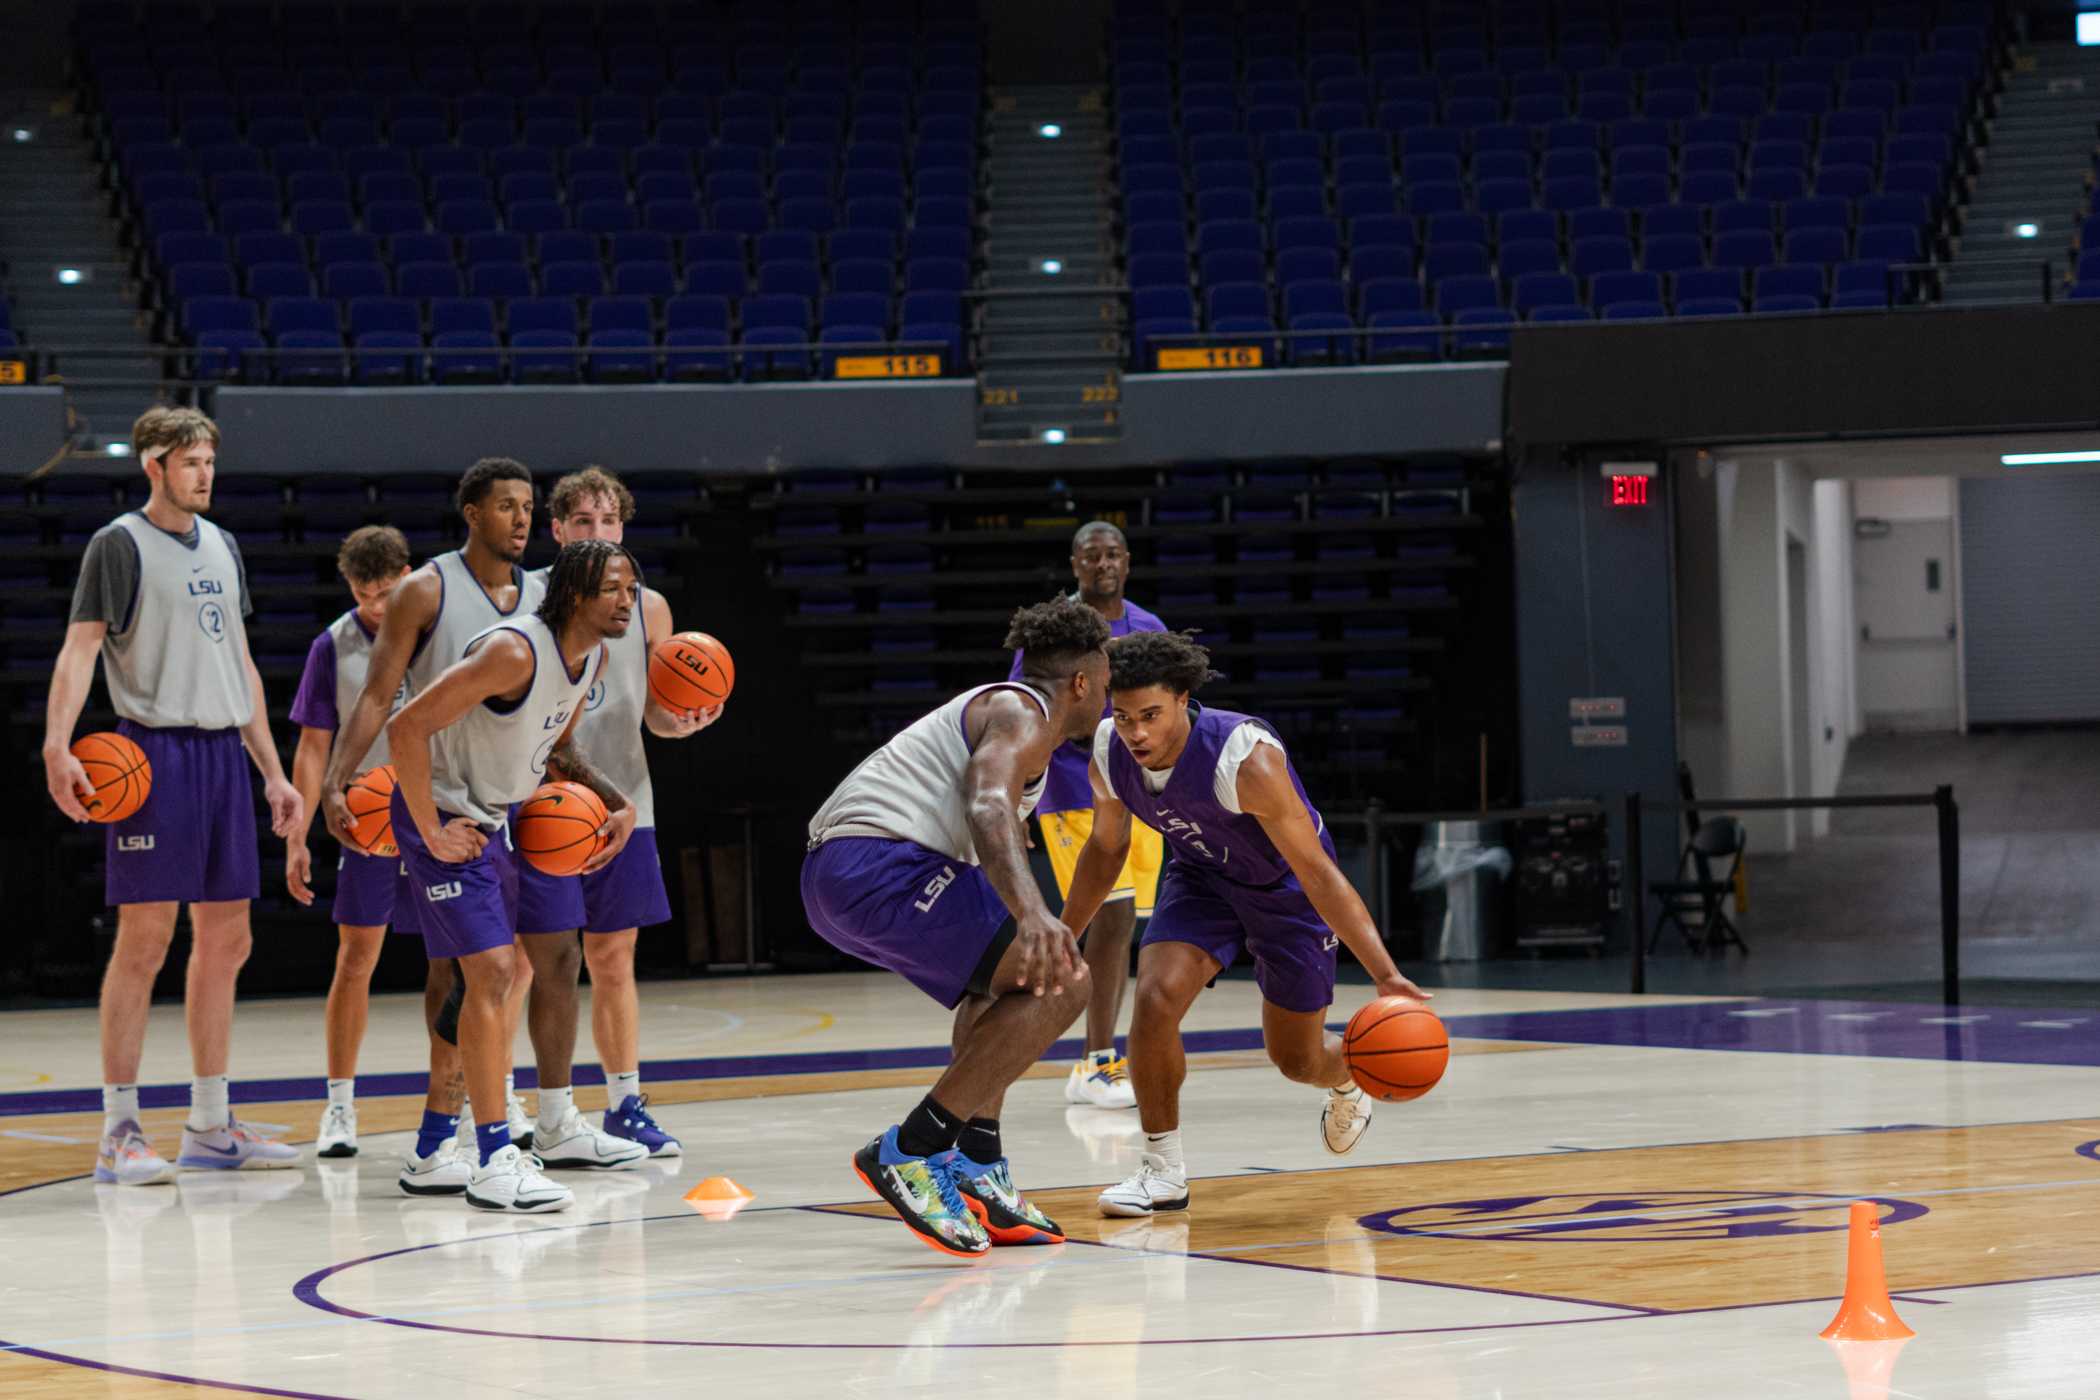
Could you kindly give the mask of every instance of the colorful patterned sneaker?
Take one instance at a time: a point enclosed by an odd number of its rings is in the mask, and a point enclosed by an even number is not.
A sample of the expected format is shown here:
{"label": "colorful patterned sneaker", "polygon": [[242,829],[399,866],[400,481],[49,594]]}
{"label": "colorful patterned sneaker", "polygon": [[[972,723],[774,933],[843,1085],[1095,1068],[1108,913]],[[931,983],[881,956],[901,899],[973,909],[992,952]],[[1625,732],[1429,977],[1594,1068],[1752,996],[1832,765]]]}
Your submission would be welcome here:
{"label": "colorful patterned sneaker", "polygon": [[534,1150],[544,1167],[551,1169],[577,1169],[610,1170],[635,1167],[648,1159],[649,1153],[642,1144],[592,1127],[572,1105],[557,1123],[540,1122],[533,1134]]}
{"label": "colorful patterned sneaker", "polygon": [[173,1183],[175,1177],[174,1169],[147,1141],[138,1123],[126,1119],[101,1139],[93,1175],[96,1182],[130,1186]]}
{"label": "colorful patterned sneaker", "polygon": [[1064,1243],[1065,1236],[1058,1225],[1027,1200],[1011,1181],[1009,1164],[1005,1157],[987,1166],[956,1152],[946,1154],[964,1204],[977,1219],[994,1245],[1031,1245]]}
{"label": "colorful patterned sneaker", "polygon": [[565,1209],[573,1203],[573,1193],[542,1175],[531,1158],[513,1144],[498,1151],[488,1163],[471,1172],[465,1191],[466,1202],[479,1209],[523,1213],[542,1213]]}
{"label": "colorful patterned sneaker", "polygon": [[200,1132],[186,1127],[182,1135],[177,1162],[180,1168],[210,1170],[289,1168],[296,1165],[300,1159],[299,1149],[267,1138],[233,1120],[223,1126]]}
{"label": "colorful patterned sneaker", "polygon": [[1164,1158],[1151,1153],[1141,1155],[1139,1169],[1119,1184],[1101,1193],[1096,1203],[1103,1215],[1111,1217],[1145,1217],[1155,1213],[1187,1210],[1190,1198],[1184,1170],[1170,1169]]}
{"label": "colorful patterned sneaker", "polygon": [[1362,1089],[1353,1085],[1346,1089],[1330,1089],[1321,1117],[1323,1145],[1330,1154],[1340,1155],[1350,1152],[1360,1140],[1372,1114],[1373,1102]]}
{"label": "colorful patterned sneaker", "polygon": [[951,1151],[931,1158],[910,1156],[897,1145],[898,1127],[892,1126],[854,1155],[853,1168],[865,1185],[894,1208],[902,1220],[931,1248],[961,1258],[978,1258],[988,1253],[992,1242],[964,1201],[956,1181]]}
{"label": "colorful patterned sneaker", "polygon": [[680,1141],[663,1130],[646,1110],[647,1096],[629,1095],[616,1107],[608,1107],[603,1120],[605,1134],[643,1144],[651,1158],[680,1156],[683,1150]]}
{"label": "colorful patterned sneaker", "polygon": [[1135,1106],[1134,1089],[1129,1078],[1126,1060],[1111,1049],[1092,1053],[1072,1067],[1065,1084],[1065,1096],[1068,1103],[1106,1109],[1129,1109]]}
{"label": "colorful patterned sneaker", "polygon": [[331,1103],[325,1109],[316,1144],[316,1156],[322,1158],[348,1158],[357,1156],[357,1119],[354,1105]]}
{"label": "colorful patterned sneaker", "polygon": [[473,1172],[456,1138],[447,1138],[427,1157],[418,1157],[412,1148],[405,1155],[397,1183],[403,1194],[411,1196],[459,1195],[466,1191]]}

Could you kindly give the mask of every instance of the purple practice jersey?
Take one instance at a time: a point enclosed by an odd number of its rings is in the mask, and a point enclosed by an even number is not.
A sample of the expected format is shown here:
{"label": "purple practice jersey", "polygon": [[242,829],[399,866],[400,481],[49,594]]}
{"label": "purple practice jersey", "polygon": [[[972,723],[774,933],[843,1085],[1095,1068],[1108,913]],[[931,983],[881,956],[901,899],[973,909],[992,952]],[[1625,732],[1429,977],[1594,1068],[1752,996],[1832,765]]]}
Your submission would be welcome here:
{"label": "purple practice jersey", "polygon": [[[1162,833],[1173,864],[1254,888],[1273,885],[1290,874],[1289,866],[1254,816],[1230,811],[1217,800],[1214,784],[1221,749],[1235,730],[1250,722],[1269,730],[1267,722],[1239,713],[1206,707],[1190,701],[1190,735],[1163,790],[1155,794],[1146,783],[1143,769],[1119,738],[1110,740],[1107,777],[1113,790],[1136,819]],[[1335,857],[1333,842],[1317,809],[1312,806],[1296,773],[1285,758],[1292,783],[1314,824],[1328,856]]]}
{"label": "purple practice jersey", "polygon": [[[1092,808],[1094,804],[1088,769],[1091,739],[1063,743],[1053,752],[1048,768],[1048,779],[1037,812],[1044,815]],[[1157,616],[1126,599],[1122,617],[1110,621],[1112,639],[1138,632],[1164,632],[1169,630]],[[1022,672],[1022,656],[1016,651],[1008,680],[1019,680]],[[1105,695],[1101,717],[1108,718],[1113,706]]]}

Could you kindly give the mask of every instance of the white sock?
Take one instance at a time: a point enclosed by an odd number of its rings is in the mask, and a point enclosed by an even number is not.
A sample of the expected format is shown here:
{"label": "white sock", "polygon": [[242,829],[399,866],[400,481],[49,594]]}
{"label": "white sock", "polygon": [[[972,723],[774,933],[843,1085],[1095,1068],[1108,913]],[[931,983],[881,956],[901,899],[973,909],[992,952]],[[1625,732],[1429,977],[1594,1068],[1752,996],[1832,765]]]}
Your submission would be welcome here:
{"label": "white sock", "polygon": [[570,1111],[573,1103],[573,1087],[551,1088],[543,1086],[538,1092],[538,1124],[550,1128],[559,1125]]}
{"label": "white sock", "polygon": [[1344,1097],[1352,1097],[1360,1095],[1363,1091],[1352,1079],[1330,1089],[1331,1094]]}
{"label": "white sock", "polygon": [[138,1123],[140,1117],[139,1094],[137,1085],[113,1085],[105,1084],[103,1088],[104,1123],[103,1132],[105,1136],[114,1132],[119,1124],[126,1122]]}
{"label": "white sock", "polygon": [[1146,1133],[1146,1151],[1162,1159],[1175,1177],[1186,1177],[1182,1145],[1178,1129],[1156,1134]]}
{"label": "white sock", "polygon": [[641,1089],[639,1068],[633,1071],[618,1072],[608,1071],[606,1075],[609,1107],[616,1109],[630,1097],[639,1096]]}
{"label": "white sock", "polygon": [[328,1101],[331,1106],[338,1105],[350,1107],[354,1100],[355,1079],[353,1078],[327,1079],[327,1087]]}
{"label": "white sock", "polygon": [[224,1075],[193,1078],[188,1124],[191,1131],[201,1132],[226,1127],[231,1120],[228,1077]]}
{"label": "white sock", "polygon": [[516,1099],[515,1073],[507,1073],[504,1080],[506,1100]]}

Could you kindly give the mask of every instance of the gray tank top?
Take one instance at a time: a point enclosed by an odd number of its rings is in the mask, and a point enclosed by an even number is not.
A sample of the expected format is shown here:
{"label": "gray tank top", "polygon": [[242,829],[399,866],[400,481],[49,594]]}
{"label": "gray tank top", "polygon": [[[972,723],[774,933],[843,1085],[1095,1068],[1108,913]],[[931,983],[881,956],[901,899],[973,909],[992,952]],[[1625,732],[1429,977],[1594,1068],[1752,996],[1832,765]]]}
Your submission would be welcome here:
{"label": "gray tank top", "polygon": [[[643,740],[643,724],[648,697],[647,670],[650,640],[642,609],[638,607],[632,624],[624,637],[606,639],[608,657],[603,679],[589,691],[575,737],[587,758],[637,809],[637,827],[655,827],[653,791]],[[527,594],[534,609],[544,599],[548,569],[541,569],[526,575]]]}
{"label": "gray tank top", "polygon": [[599,647],[572,676],[566,668],[553,632],[538,617],[529,615],[487,628],[466,642],[463,654],[469,653],[487,637],[508,629],[522,636],[534,650],[535,670],[527,693],[513,704],[487,699],[432,738],[432,793],[440,810],[469,818],[490,830],[506,827],[509,806],[526,798],[544,781],[547,758],[585,695],[599,679],[604,665],[604,647]]}
{"label": "gray tank top", "polygon": [[133,511],[114,521],[136,541],[140,565],[137,597],[126,632],[106,635],[102,650],[105,678],[117,714],[148,727],[236,728],[247,723],[253,715],[253,697],[244,666],[246,650],[238,564],[225,534],[207,519],[197,518],[197,545],[190,549]]}
{"label": "gray tank top", "polygon": [[[374,636],[366,631],[353,608],[328,627],[335,656],[335,698],[337,716],[346,716],[352,711],[363,690],[369,669]],[[358,769],[364,771],[390,763],[387,734],[382,727]],[[409,697],[408,679],[405,675],[390,704],[389,714],[399,710]]]}
{"label": "gray tank top", "polygon": [[469,641],[496,623],[528,617],[537,604],[522,571],[513,566],[513,575],[519,585],[518,599],[509,612],[499,611],[457,550],[436,556],[430,562],[441,582],[440,609],[430,628],[422,635],[405,673],[410,697],[421,693],[464,654]]}
{"label": "gray tank top", "polygon": [[[963,781],[972,751],[963,726],[968,705],[985,692],[1009,688],[1024,694],[1048,715],[1048,705],[1037,691],[1020,683],[1002,682],[969,689],[895,735],[847,776],[810,821],[811,846],[842,836],[867,836],[906,840],[972,866],[979,863],[967,814]],[[1032,813],[1043,792],[1045,774],[1037,774],[1024,788],[1016,816],[1018,822]]]}

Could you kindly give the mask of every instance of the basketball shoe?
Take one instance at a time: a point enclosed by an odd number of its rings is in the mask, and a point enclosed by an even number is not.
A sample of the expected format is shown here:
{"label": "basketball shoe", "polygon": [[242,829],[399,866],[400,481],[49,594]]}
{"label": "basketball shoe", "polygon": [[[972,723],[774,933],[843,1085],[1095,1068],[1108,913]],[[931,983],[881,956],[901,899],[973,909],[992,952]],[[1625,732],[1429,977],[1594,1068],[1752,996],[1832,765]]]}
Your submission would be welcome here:
{"label": "basketball shoe", "polygon": [[961,1258],[978,1258],[990,1251],[991,1240],[965,1202],[957,1184],[953,1151],[926,1157],[909,1156],[898,1146],[898,1126],[892,1126],[854,1155],[852,1167],[866,1186],[895,1209],[902,1220],[930,1247]]}
{"label": "basketball shoe", "polygon": [[469,1204],[480,1209],[518,1213],[542,1213],[565,1209],[573,1202],[573,1193],[542,1175],[529,1157],[514,1144],[498,1151],[488,1163],[471,1171],[464,1193]]}
{"label": "basketball shoe", "polygon": [[647,1096],[629,1095],[616,1107],[608,1107],[601,1126],[606,1134],[638,1143],[645,1147],[652,1158],[678,1157],[683,1153],[680,1141],[663,1130],[646,1110]]}
{"label": "basketball shoe", "polygon": [[329,1103],[325,1109],[316,1143],[316,1156],[322,1158],[348,1158],[357,1156],[357,1119],[354,1105],[345,1103]]}
{"label": "basketball shoe", "polygon": [[547,1169],[617,1169],[635,1166],[649,1158],[649,1150],[644,1144],[590,1126],[573,1104],[558,1122],[537,1124],[532,1136],[533,1150]]}
{"label": "basketball shoe", "polygon": [[1073,1066],[1066,1081],[1065,1094],[1068,1103],[1106,1109],[1129,1109],[1135,1106],[1134,1089],[1129,1078],[1126,1059],[1111,1049],[1093,1052]]}
{"label": "basketball shoe", "polygon": [[1372,1114],[1373,1103],[1361,1088],[1352,1084],[1346,1088],[1331,1089],[1322,1110],[1321,1125],[1323,1144],[1328,1152],[1335,1155],[1342,1155],[1352,1151],[1362,1136]]}
{"label": "basketball shoe", "polygon": [[526,1112],[522,1101],[513,1089],[508,1089],[506,1096],[507,1129],[511,1142],[521,1148],[529,1149],[534,1146],[535,1131],[533,1120]]}
{"label": "basketball shoe", "polygon": [[1063,1243],[1065,1237],[1058,1225],[1026,1199],[1011,1181],[1009,1162],[1004,1158],[989,1165],[978,1163],[959,1152],[940,1154],[949,1160],[964,1205],[976,1219],[994,1245],[1030,1245]]}
{"label": "basketball shoe", "polygon": [[272,1169],[292,1167],[300,1160],[300,1150],[287,1144],[266,1138],[231,1118],[225,1125],[202,1132],[184,1127],[177,1159],[178,1167],[197,1170]]}
{"label": "basketball shoe", "polygon": [[126,1120],[101,1139],[94,1174],[94,1181],[129,1186],[173,1183],[175,1176],[174,1168],[148,1143],[137,1121]]}
{"label": "basketball shoe", "polygon": [[411,1196],[457,1195],[466,1191],[472,1172],[456,1138],[447,1138],[427,1157],[418,1157],[412,1147],[405,1155],[397,1183],[402,1193]]}
{"label": "basketball shoe", "polygon": [[1190,1196],[1184,1171],[1172,1170],[1164,1158],[1149,1152],[1141,1155],[1138,1170],[1119,1184],[1101,1193],[1097,1203],[1102,1214],[1111,1217],[1141,1217],[1160,1212],[1182,1211],[1188,1208]]}

